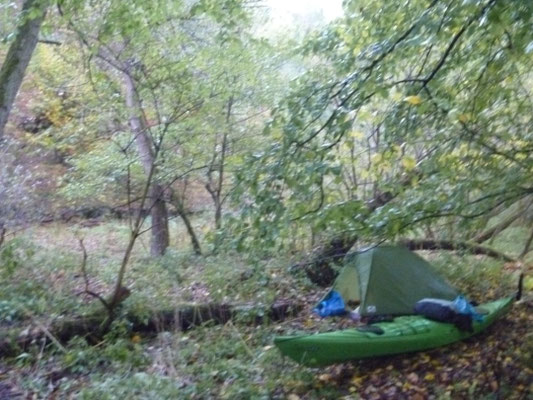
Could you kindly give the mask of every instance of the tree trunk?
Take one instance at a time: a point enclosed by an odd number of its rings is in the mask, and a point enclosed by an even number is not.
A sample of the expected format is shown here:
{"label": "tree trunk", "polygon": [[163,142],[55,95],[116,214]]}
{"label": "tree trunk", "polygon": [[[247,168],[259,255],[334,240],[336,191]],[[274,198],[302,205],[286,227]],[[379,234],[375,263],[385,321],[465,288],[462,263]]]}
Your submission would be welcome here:
{"label": "tree trunk", "polygon": [[178,213],[185,225],[189,236],[190,237],[192,246],[195,254],[198,255],[202,255],[202,253],[201,246],[190,220],[185,210],[178,208]]}
{"label": "tree trunk", "polygon": [[168,214],[166,203],[164,199],[164,189],[158,183],[153,183],[150,191],[151,207],[150,211],[151,219],[151,242],[150,247],[152,256],[156,257],[164,254],[169,245],[169,237]]}
{"label": "tree trunk", "polygon": [[[5,127],[16,96],[22,82],[27,67],[31,59],[34,50],[38,41],[39,32],[46,13],[46,2],[37,0],[25,0],[22,9],[22,25],[18,27],[16,36],[13,42],[10,46],[8,52],[0,70],[0,141],[3,137]],[[31,19],[25,17],[34,10],[39,10],[37,16]]]}
{"label": "tree trunk", "polygon": [[[129,124],[135,139],[142,164],[147,176],[152,169],[155,162],[154,145],[152,138],[149,136],[146,122],[142,114],[142,110],[135,84],[131,75],[127,71],[124,74],[126,104],[129,110]],[[168,212],[164,198],[164,188],[159,184],[155,182],[150,186],[149,197],[150,201],[149,206],[151,218],[151,255],[155,257],[163,255],[169,244]],[[152,174],[156,176],[156,170]]]}
{"label": "tree trunk", "polygon": [[216,230],[220,230],[221,226],[222,210],[222,203],[221,205],[220,201],[216,201],[215,204],[215,226]]}
{"label": "tree trunk", "polygon": [[[215,208],[215,229],[219,231],[222,226],[222,209],[224,198],[222,191],[223,189],[226,157],[228,149],[228,137],[231,127],[230,122],[234,100],[232,95],[228,100],[225,119],[226,125],[222,135],[220,155],[218,152],[218,144],[216,140],[213,150],[213,154],[211,162],[207,172],[207,182],[205,186],[213,200]],[[216,181],[213,176],[213,172],[217,172]]]}
{"label": "tree trunk", "polygon": [[[202,255],[201,245],[195,232],[191,222],[187,214],[185,204],[185,188],[182,193],[175,194],[177,193],[170,187],[170,201],[175,207],[178,214],[182,220],[185,226],[191,241],[191,244],[196,255]],[[184,182],[184,189],[187,185],[187,179]]]}

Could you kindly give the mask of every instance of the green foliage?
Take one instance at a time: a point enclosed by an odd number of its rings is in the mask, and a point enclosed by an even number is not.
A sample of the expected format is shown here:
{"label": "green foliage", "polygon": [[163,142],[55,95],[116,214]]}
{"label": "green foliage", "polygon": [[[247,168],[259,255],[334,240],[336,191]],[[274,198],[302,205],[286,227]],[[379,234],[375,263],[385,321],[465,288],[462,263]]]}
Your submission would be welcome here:
{"label": "green foliage", "polygon": [[14,31],[13,33],[14,26],[13,22],[16,20],[17,8],[17,3],[14,1],[3,2],[0,6],[0,43],[7,42],[14,37]]}
{"label": "green foliage", "polygon": [[0,272],[0,277],[7,278],[12,275],[21,264],[22,257],[19,251],[20,245],[19,240],[11,240],[1,247],[0,248],[0,265],[2,266],[2,270]]}
{"label": "green foliage", "polygon": [[16,320],[21,318],[23,314],[21,310],[18,308],[18,304],[14,301],[6,300],[0,300],[0,320],[10,323]]}
{"label": "green foliage", "polygon": [[[80,299],[73,296],[73,286],[68,285],[64,286],[60,284],[68,276],[76,275],[80,262],[69,253],[49,251],[36,245],[26,238],[21,238],[16,240],[11,240],[0,249],[0,264],[2,268],[0,272],[1,283],[0,288],[1,316],[15,321],[22,321],[45,315],[52,317],[66,312],[73,313],[80,307]],[[54,292],[50,291],[50,286],[57,287]]]}
{"label": "green foliage", "polygon": [[[346,1],[344,18],[311,38],[301,50],[318,61],[313,70],[304,73],[293,85],[291,92],[276,110],[265,132],[273,144],[248,158],[248,168],[239,174],[240,188],[235,194],[239,202],[249,198],[233,234],[241,245],[267,247],[284,245],[293,225],[304,226],[323,233],[358,235],[374,242],[410,232],[428,221],[451,222],[464,229],[492,210],[510,205],[530,195],[531,164],[529,95],[530,67],[529,40],[526,33],[530,28],[531,4],[524,2],[509,4],[488,1],[448,2],[410,1],[400,8],[395,2],[376,0],[361,6],[355,1]],[[380,193],[393,193],[394,201],[374,211],[367,202]]]}

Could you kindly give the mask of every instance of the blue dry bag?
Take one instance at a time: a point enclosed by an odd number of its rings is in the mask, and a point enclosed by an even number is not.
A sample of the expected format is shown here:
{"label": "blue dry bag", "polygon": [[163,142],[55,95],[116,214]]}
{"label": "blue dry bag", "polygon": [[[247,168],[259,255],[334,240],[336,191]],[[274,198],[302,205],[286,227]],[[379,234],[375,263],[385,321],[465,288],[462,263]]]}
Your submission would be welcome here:
{"label": "blue dry bag", "polygon": [[476,312],[475,308],[462,296],[458,296],[452,303],[453,308],[460,314],[469,315],[476,321],[480,322],[484,320],[484,316]]}
{"label": "blue dry bag", "polygon": [[345,305],[341,295],[336,291],[332,291],[312,310],[322,317],[341,315],[346,314]]}

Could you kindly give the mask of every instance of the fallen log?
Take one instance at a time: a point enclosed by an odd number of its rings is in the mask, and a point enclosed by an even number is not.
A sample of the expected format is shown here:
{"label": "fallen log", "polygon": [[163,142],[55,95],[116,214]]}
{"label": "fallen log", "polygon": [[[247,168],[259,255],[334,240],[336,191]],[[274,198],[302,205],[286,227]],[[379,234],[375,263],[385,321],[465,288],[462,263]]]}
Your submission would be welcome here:
{"label": "fallen log", "polygon": [[476,243],[445,240],[417,239],[406,239],[398,241],[400,242],[398,243],[414,251],[417,250],[439,250],[462,251],[468,252],[469,254],[483,255],[504,260],[510,262],[515,262],[515,259],[507,255],[489,247],[483,246]]}
{"label": "fallen log", "polygon": [[[283,301],[275,303],[269,306],[246,304],[235,305],[215,303],[201,304],[187,304],[179,306],[174,309],[156,311],[149,318],[142,318],[132,313],[127,313],[125,318],[130,324],[130,328],[132,332],[149,334],[169,330],[185,331],[206,323],[215,324],[223,324],[230,321],[255,325],[271,321],[280,321],[298,314],[303,308],[303,304],[295,304]],[[47,343],[57,340],[58,343],[65,343],[76,336],[82,336],[92,343],[100,339],[100,330],[106,320],[106,314],[103,312],[97,315],[84,316],[68,319],[60,319],[55,321],[47,327],[40,325],[9,334],[0,335],[0,358],[17,355],[35,343]]]}

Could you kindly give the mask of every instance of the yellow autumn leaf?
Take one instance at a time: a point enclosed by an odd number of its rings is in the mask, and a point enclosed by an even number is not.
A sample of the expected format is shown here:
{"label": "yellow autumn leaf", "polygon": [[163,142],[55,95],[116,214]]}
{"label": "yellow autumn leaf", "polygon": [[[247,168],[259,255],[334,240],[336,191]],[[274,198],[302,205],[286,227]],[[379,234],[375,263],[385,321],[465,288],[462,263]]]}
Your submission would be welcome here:
{"label": "yellow autumn leaf", "polygon": [[422,100],[420,96],[414,95],[412,96],[408,96],[403,100],[412,105],[418,105],[422,103]]}
{"label": "yellow autumn leaf", "polygon": [[424,375],[424,380],[430,382],[435,380],[435,375],[432,373],[426,373],[425,377]]}
{"label": "yellow autumn leaf", "polygon": [[406,156],[401,160],[402,164],[406,171],[410,171],[414,169],[416,166],[416,161],[413,157],[409,156]]}
{"label": "yellow autumn leaf", "polygon": [[431,357],[426,353],[422,353],[421,356],[421,363],[427,363],[431,361]]}
{"label": "yellow autumn leaf", "polygon": [[141,337],[138,335],[134,335],[131,339],[132,342],[136,344],[137,344],[141,342]]}
{"label": "yellow autumn leaf", "polygon": [[355,376],[350,380],[351,384],[355,386],[359,386],[363,383],[364,379],[362,376]]}

